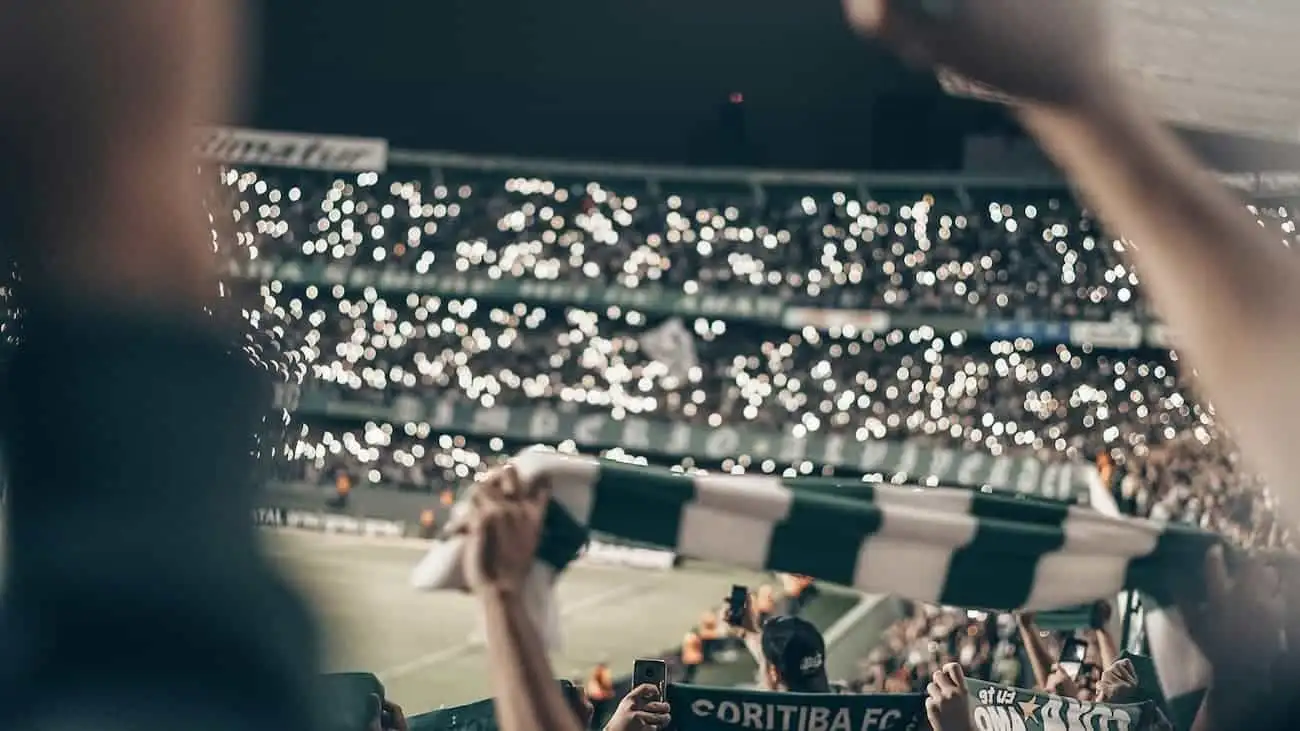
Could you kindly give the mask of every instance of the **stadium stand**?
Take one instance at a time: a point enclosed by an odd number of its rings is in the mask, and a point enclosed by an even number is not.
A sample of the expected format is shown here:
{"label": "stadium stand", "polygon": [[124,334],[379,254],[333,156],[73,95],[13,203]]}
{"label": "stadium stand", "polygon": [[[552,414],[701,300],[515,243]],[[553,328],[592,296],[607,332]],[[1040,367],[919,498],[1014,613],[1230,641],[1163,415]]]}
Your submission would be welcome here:
{"label": "stadium stand", "polygon": [[[519,423],[541,404],[565,414],[602,414],[615,421],[640,415],[712,429],[781,430],[812,440],[826,434],[1035,457],[1047,464],[1101,460],[1110,486],[1130,511],[1175,515],[1256,543],[1266,538],[1233,526],[1256,518],[1251,479],[1233,468],[1232,448],[1205,450],[1223,439],[1140,297],[1140,279],[1117,260],[1120,247],[1061,191],[968,188],[960,183],[847,191],[834,187],[745,185],[743,177],[728,181],[637,179],[614,167],[597,183],[576,175],[514,177],[484,170],[443,168],[339,175],[317,171],[223,170],[220,204],[233,212],[234,241],[252,257],[237,273],[261,279],[262,322],[273,322],[311,368],[313,385],[333,401],[389,406],[404,393],[456,405],[458,411],[439,437],[439,457],[425,459],[431,427],[375,418],[369,423],[305,422],[296,435],[297,478],[315,481],[344,468],[355,481],[433,490],[469,476],[488,461],[447,439],[505,445],[495,432],[474,434],[475,416],[505,405]],[[816,458],[783,461],[741,436],[707,468],[854,475],[854,464]],[[544,429],[513,433],[517,441],[575,442],[570,447],[618,449],[617,431],[588,444]],[[1292,240],[1295,227],[1287,208],[1271,207],[1257,213]],[[652,357],[654,338],[677,337],[672,362]],[[690,454],[658,454],[658,461],[694,466]]]}
{"label": "stadium stand", "polygon": [[[524,445],[533,443],[676,470],[830,477],[1018,492],[1195,525],[1253,549],[1290,546],[1291,536],[1272,520],[1272,496],[1239,465],[1229,435],[1222,433],[1142,296],[1140,277],[1119,260],[1125,243],[1108,238],[1065,190],[1036,181],[792,179],[753,174],[533,165],[458,158],[430,166],[344,173],[257,167],[218,167],[219,185],[209,204],[233,284],[254,298],[244,313],[254,324],[277,334],[289,359],[306,373],[275,481],[317,488],[324,501],[379,489],[425,496],[435,522],[446,520],[457,489]],[[944,661],[958,660],[972,677],[1033,683],[1023,637],[1011,615],[911,603],[849,683],[861,690],[915,690]],[[1272,204],[1251,209],[1290,245],[1296,234],[1290,208]],[[1087,623],[1041,634],[1050,646]]]}

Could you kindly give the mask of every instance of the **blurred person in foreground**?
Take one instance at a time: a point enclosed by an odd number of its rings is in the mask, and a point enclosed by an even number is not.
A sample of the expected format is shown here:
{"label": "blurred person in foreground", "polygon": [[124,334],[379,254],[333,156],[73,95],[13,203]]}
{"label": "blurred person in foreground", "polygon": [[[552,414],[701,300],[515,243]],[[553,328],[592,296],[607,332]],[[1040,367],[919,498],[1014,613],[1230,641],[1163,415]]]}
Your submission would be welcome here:
{"label": "blurred person in foreground", "polygon": [[192,156],[195,127],[227,119],[236,78],[242,4],[237,0],[0,0],[0,240],[20,273],[17,294],[24,310],[22,338],[4,376],[5,451],[10,471],[4,603],[0,626],[0,727],[74,729],[268,729],[302,731],[318,728],[313,684],[318,661],[312,617],[263,554],[249,516],[254,506],[253,439],[270,404],[271,385],[242,349],[239,313],[217,308],[216,264]]}
{"label": "blurred person in foreground", "polygon": [[370,700],[374,711],[370,725],[368,726],[367,731],[409,731],[409,725],[402,708],[393,701],[381,699],[378,695],[372,695]]}

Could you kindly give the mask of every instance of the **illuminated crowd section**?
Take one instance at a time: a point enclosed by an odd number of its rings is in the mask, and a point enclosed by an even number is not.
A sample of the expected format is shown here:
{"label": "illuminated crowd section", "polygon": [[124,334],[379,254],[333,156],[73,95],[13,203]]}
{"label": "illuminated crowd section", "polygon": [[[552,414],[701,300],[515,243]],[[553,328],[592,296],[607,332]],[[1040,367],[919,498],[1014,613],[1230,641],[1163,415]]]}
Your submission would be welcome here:
{"label": "illuminated crowd section", "polygon": [[[1137,330],[1155,324],[1137,273],[1121,259],[1126,243],[1105,236],[1096,220],[1062,191],[941,188],[871,190],[644,179],[590,179],[398,168],[387,172],[340,175],[312,171],[223,169],[210,205],[221,245],[242,275],[260,281],[260,299],[245,314],[274,333],[308,366],[310,384],[345,399],[380,405],[411,394],[484,408],[545,406],[566,413],[649,417],[710,427],[788,429],[798,436],[837,434],[1063,460],[1104,460],[1120,466],[1116,482],[1137,512],[1161,514],[1247,535],[1271,499],[1256,497],[1257,481],[1238,467],[1235,453],[1167,344],[1144,340],[1116,348],[1069,341],[1060,322],[1126,323]],[[497,436],[443,433],[422,422],[300,419],[293,425],[294,478],[327,483],[342,469],[361,482],[438,492],[461,483],[518,446]],[[668,459],[681,468],[795,474],[835,474],[833,466],[778,462],[741,453],[719,460]],[[1290,247],[1296,228],[1287,207],[1251,209]],[[680,330],[682,359],[648,353],[647,338],[671,326]],[[581,446],[561,435],[553,443],[571,451]],[[617,448],[616,458],[645,459]]]}

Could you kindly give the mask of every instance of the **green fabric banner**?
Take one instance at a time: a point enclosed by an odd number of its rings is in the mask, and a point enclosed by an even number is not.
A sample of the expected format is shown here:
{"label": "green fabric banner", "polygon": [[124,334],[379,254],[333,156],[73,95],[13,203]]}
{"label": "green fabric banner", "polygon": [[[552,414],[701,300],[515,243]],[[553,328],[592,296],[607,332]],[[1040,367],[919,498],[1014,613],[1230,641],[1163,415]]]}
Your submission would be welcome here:
{"label": "green fabric banner", "polygon": [[[669,685],[668,698],[673,714],[672,728],[678,731],[736,731],[740,729],[768,731],[915,731],[923,726],[924,696],[917,694],[879,694],[857,695],[783,693],[685,685]],[[434,711],[409,718],[410,731],[497,731],[492,698],[469,704]]]}
{"label": "green fabric banner", "polygon": [[489,698],[463,705],[435,710],[408,718],[409,731],[496,731],[497,725],[494,713],[494,701]]}
{"label": "green fabric banner", "polygon": [[279,281],[289,285],[341,286],[355,292],[371,288],[378,292],[403,297],[410,293],[451,297],[471,297],[491,302],[568,305],[599,309],[616,306],[660,316],[705,317],[750,321],[797,330],[810,326],[823,332],[851,328],[857,333],[928,327],[941,334],[964,332],[991,340],[1026,338],[1048,343],[1090,343],[1104,348],[1168,347],[1168,339],[1162,325],[1147,329],[1127,321],[1036,321],[1016,319],[1000,320],[961,314],[939,314],[913,311],[895,312],[838,307],[836,302],[819,300],[815,306],[802,306],[784,297],[738,291],[688,293],[652,284],[630,288],[591,281],[543,280],[526,278],[496,279],[482,275],[417,273],[395,265],[260,260],[227,263],[229,277],[253,281]]}
{"label": "green fabric banner", "polygon": [[573,414],[542,407],[485,407],[458,399],[424,399],[405,393],[386,405],[334,396],[320,386],[305,388],[299,403],[298,413],[340,419],[402,423],[427,421],[435,432],[498,436],[515,441],[553,445],[570,438],[582,449],[621,447],[635,452],[679,458],[688,455],[707,461],[748,455],[756,460],[772,459],[781,464],[795,464],[807,460],[819,465],[831,465],[863,473],[904,474],[914,481],[932,477],[941,484],[997,490],[1068,502],[1087,501],[1089,478],[1097,470],[1088,463],[1047,463],[1031,457],[996,457],[988,453],[922,446],[908,441],[858,440],[848,435],[813,433],[798,437],[791,433],[745,424],[715,428],[659,419],[635,417],[616,419],[607,414]]}
{"label": "green fabric banner", "polygon": [[913,731],[921,727],[924,716],[924,696],[917,694],[820,694],[786,693],[670,684],[668,694],[673,716],[673,727],[681,731],[736,731],[740,729],[767,731]]}
{"label": "green fabric banner", "polygon": [[972,679],[966,680],[975,731],[1139,731],[1148,727],[1155,718],[1154,707],[1149,704],[1112,704],[1089,702],[1017,688],[1003,686]]}
{"label": "green fabric banner", "polygon": [[[449,296],[474,297],[486,300],[503,300],[576,305],[601,308],[615,306],[664,315],[702,316],[754,320],[782,326],[790,309],[782,298],[755,295],[745,296],[734,293],[714,293],[691,295],[653,286],[635,288],[613,287],[603,282],[544,281],[531,279],[498,280],[479,275],[422,274],[393,267],[355,266],[343,263],[331,264],[255,260],[230,263],[228,273],[235,277],[258,281],[278,280],[290,284],[341,285],[349,289],[360,290],[370,287],[378,291],[404,295],[411,292]],[[879,323],[887,327],[888,316]]]}

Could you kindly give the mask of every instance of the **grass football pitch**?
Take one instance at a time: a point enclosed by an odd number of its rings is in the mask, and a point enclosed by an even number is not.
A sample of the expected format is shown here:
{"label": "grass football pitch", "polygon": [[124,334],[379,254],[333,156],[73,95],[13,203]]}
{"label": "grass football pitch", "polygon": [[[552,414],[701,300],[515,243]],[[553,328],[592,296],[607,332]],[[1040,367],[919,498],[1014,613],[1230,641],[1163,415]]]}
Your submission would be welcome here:
{"label": "grass football pitch", "polygon": [[[478,638],[480,622],[474,599],[451,592],[425,593],[413,591],[406,582],[409,571],[423,553],[423,546],[310,533],[276,532],[268,537],[271,551],[312,598],[328,632],[327,670],[367,670],[380,676],[388,693],[409,715],[489,696],[484,648]],[[568,568],[558,585],[564,648],[551,659],[559,677],[582,678],[597,661],[607,661],[617,676],[630,671],[634,659],[678,646],[685,631],[696,624],[705,608],[718,605],[734,583],[752,586],[773,581],[769,575],[701,566],[667,571],[581,565]]]}

